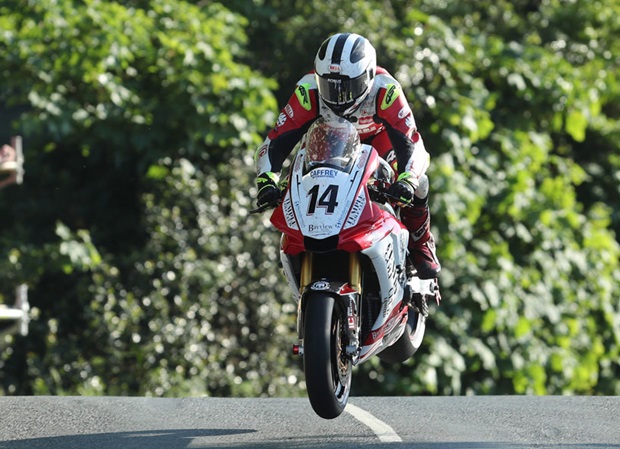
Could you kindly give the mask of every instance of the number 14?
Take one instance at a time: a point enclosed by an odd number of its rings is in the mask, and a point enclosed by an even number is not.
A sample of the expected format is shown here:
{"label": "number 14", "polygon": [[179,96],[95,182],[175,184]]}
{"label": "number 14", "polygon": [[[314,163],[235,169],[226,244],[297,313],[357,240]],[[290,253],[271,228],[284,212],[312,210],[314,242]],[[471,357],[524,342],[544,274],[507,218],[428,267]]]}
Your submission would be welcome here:
{"label": "number 14", "polygon": [[308,210],[309,215],[315,214],[316,206],[326,208],[326,214],[332,214],[338,205],[337,199],[338,189],[338,185],[329,185],[319,198],[319,186],[316,185],[310,189],[309,194],[311,198]]}

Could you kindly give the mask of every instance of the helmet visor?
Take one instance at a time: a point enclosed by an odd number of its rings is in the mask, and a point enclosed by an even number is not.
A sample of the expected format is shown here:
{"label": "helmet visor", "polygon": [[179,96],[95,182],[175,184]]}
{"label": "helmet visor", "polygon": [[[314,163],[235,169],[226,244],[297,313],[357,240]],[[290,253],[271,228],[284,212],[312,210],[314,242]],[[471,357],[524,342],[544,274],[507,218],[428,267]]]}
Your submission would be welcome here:
{"label": "helmet visor", "polygon": [[325,102],[332,106],[338,107],[345,109],[353,105],[357,99],[364,95],[369,87],[370,80],[366,72],[361,75],[352,79],[336,75],[329,75],[321,76],[317,74],[316,77],[319,93]]}

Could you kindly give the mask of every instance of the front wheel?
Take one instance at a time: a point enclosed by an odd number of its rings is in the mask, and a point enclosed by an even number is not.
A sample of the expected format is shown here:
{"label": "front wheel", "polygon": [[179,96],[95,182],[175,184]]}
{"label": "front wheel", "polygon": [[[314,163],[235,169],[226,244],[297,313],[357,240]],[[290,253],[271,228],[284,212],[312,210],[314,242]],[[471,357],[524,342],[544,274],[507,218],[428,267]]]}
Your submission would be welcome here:
{"label": "front wheel", "polygon": [[346,356],[344,336],[346,328],[344,316],[333,297],[323,293],[312,292],[306,299],[306,304],[304,322],[304,368],[308,395],[313,409],[321,417],[327,419],[334,419],[342,413],[347,403],[350,392],[352,372],[352,361]]}

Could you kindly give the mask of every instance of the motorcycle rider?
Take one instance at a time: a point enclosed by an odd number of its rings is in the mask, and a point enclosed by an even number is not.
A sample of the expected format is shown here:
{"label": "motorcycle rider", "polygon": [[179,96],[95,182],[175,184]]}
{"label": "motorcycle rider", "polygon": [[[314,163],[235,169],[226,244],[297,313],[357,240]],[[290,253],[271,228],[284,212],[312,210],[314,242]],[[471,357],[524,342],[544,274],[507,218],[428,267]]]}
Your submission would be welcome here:
{"label": "motorcycle rider", "polygon": [[430,216],[428,203],[429,183],[426,173],[430,159],[417,128],[412,111],[397,80],[376,63],[376,51],[367,39],[357,34],[349,33],[338,33],[325,40],[316,54],[313,71],[302,77],[297,83],[294,93],[279,115],[276,125],[268,134],[264,142],[256,151],[257,185],[258,189],[257,200],[258,206],[275,205],[281,200],[281,190],[278,184],[280,171],[284,162],[315,120],[320,117],[346,118],[355,126],[363,143],[372,145],[393,168],[398,175],[397,180],[389,188],[387,193],[399,199],[401,204],[413,206],[401,208],[401,220],[410,232],[409,247],[410,257],[420,279],[433,279],[439,275],[441,268],[436,255],[434,238],[430,230]]}

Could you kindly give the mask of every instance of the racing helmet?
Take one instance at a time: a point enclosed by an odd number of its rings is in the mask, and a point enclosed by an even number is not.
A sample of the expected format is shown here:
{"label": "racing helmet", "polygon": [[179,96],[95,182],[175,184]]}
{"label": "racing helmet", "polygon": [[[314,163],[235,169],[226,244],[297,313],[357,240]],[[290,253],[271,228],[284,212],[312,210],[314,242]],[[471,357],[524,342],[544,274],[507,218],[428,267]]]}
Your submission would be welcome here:
{"label": "racing helmet", "polygon": [[328,107],[340,116],[347,116],[354,112],[371,90],[376,72],[376,51],[367,39],[357,34],[351,33],[339,33],[330,37],[322,43],[315,58],[314,68],[319,94]]}

